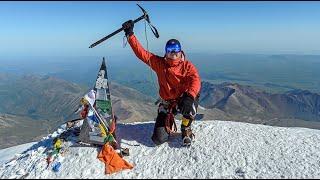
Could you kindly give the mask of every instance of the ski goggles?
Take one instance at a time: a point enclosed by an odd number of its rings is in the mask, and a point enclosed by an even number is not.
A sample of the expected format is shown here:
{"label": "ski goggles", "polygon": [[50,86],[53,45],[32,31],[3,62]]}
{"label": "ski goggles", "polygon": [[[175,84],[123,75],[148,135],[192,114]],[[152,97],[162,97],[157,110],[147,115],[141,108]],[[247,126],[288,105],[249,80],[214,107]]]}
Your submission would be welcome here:
{"label": "ski goggles", "polygon": [[181,52],[181,48],[177,45],[169,45],[171,46],[167,46],[165,49],[166,53],[177,53]]}

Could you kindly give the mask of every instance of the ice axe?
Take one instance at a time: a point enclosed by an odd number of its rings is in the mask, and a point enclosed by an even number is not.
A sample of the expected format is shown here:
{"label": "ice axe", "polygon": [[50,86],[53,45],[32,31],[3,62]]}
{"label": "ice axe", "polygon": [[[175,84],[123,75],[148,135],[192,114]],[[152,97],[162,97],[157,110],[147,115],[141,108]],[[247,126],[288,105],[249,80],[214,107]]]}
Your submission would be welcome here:
{"label": "ice axe", "polygon": [[[136,23],[143,19],[144,19],[148,22],[149,26],[151,29],[156,38],[159,38],[159,35],[157,29],[152,25],[151,25],[149,16],[148,15],[146,11],[138,4],[137,4],[142,11],[143,13],[143,15],[133,21],[133,23]],[[123,26],[122,28],[121,28],[106,36],[89,46],[89,48],[92,48],[106,40],[118,33],[124,30]]]}

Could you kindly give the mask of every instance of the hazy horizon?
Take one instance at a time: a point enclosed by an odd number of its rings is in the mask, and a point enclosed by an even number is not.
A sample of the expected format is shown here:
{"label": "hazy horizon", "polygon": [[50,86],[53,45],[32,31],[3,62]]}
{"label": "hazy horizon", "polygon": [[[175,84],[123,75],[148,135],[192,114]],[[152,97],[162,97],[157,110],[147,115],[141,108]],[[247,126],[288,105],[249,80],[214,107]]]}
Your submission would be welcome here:
{"label": "hazy horizon", "polygon": [[[198,69],[202,80],[210,81],[214,83],[231,82],[247,85],[256,86],[270,92],[285,92],[290,90],[299,89],[308,90],[312,92],[320,93],[319,69],[320,67],[320,55],[275,55],[253,54],[220,54],[188,53],[187,57]],[[0,72],[12,73],[21,75],[31,73],[37,75],[47,75],[56,77],[77,83],[91,85],[102,60],[102,57],[95,56],[61,57],[53,57],[21,58],[4,60],[0,58],[2,65],[0,68]],[[115,81],[124,85],[134,88],[152,96],[156,96],[157,92],[153,84],[157,85],[157,76],[143,63],[133,54],[119,56],[105,56],[109,73],[109,77],[111,81]]]}

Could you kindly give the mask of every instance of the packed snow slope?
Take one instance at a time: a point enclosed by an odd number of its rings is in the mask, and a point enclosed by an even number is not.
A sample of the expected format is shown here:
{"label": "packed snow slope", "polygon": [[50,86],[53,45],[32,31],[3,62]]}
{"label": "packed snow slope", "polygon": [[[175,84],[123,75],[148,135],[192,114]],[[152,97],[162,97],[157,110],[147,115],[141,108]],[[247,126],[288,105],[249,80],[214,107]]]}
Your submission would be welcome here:
{"label": "packed snow slope", "polygon": [[31,146],[37,143],[38,142],[32,142],[30,143],[19,145],[16,146],[3,149],[0,150],[0,165],[2,165],[2,164],[7,162],[13,158],[20,153],[24,151],[30,147]]}
{"label": "packed snow slope", "polygon": [[97,155],[100,149],[93,147],[70,147],[66,155],[59,172],[55,173],[50,169],[46,169],[46,155],[43,151],[50,146],[53,137],[62,132],[61,129],[50,135],[38,143],[30,147],[24,152],[19,153],[16,158],[0,166],[0,178],[108,178],[213,178],[320,178],[320,130],[301,128],[287,128],[226,121],[196,121],[193,125],[193,130],[196,136],[196,140],[190,148],[181,147],[180,142],[180,136],[171,138],[169,142],[155,147],[150,138],[153,128],[154,122],[122,124],[118,124],[118,140],[121,140],[122,146],[130,148],[130,156],[123,157],[135,167],[131,170],[126,170],[110,175],[104,175],[105,168],[103,163],[97,159]]}

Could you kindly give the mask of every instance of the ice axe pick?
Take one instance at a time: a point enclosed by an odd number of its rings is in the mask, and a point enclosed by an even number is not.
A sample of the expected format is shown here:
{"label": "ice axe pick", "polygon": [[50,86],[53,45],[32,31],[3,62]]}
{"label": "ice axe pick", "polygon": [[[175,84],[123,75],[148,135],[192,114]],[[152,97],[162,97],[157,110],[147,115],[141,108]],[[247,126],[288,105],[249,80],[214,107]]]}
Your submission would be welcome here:
{"label": "ice axe pick", "polygon": [[[152,25],[151,24],[150,19],[146,11],[138,4],[137,4],[140,9],[142,10],[143,14],[143,15],[133,21],[133,23],[136,23],[143,19],[144,19],[148,22],[149,26],[151,29],[156,38],[159,38],[159,35],[157,29]],[[89,46],[89,48],[92,48],[96,46],[106,40],[120,32],[124,30],[123,26],[122,28],[120,28],[112,33],[106,36],[94,43]]]}

